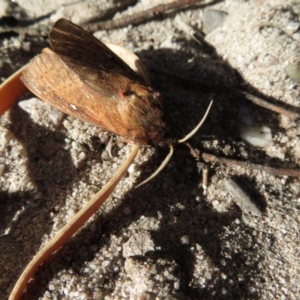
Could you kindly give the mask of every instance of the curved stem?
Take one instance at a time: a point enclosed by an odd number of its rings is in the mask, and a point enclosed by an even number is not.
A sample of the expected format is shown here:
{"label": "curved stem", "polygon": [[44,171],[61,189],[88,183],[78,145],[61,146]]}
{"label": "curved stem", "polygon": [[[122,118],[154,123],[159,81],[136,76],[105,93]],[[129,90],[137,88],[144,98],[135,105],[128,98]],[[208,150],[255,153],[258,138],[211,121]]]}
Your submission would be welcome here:
{"label": "curved stem", "polygon": [[119,182],[123,177],[136,155],[141,146],[135,145],[131,153],[115,175],[110,180],[99,192],[95,194],[85,206],[58,232],[54,238],[50,241],[38,252],[27,266],[19,278],[10,295],[9,300],[16,300],[20,298],[28,282],[38,268],[51,254],[57,250],[72,237],[95,212],[105,201],[112,193]]}
{"label": "curved stem", "polygon": [[23,82],[22,82],[20,78],[24,69],[28,66],[26,65],[20,69],[12,75],[0,85],[0,116],[11,106],[22,96],[27,89]]}

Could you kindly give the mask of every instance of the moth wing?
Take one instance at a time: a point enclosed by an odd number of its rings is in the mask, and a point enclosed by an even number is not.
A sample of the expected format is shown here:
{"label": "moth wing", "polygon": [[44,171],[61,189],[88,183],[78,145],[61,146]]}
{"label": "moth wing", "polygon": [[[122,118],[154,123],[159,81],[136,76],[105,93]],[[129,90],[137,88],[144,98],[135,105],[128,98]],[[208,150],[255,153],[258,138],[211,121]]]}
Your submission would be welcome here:
{"label": "moth wing", "polygon": [[49,36],[50,44],[54,52],[58,54],[61,59],[86,83],[101,94],[108,96],[118,96],[118,91],[127,92],[130,86],[133,82],[138,82],[145,85],[144,80],[137,74],[120,58],[114,53],[104,44],[92,35],[80,27],[64,19],[59,19],[53,26]]}
{"label": "moth wing", "polygon": [[68,114],[106,129],[119,135],[124,136],[128,135],[124,128],[123,124],[119,124],[120,120],[117,116],[116,104],[114,100],[101,95],[97,91],[87,87],[73,71],[61,61],[60,57],[48,48],[45,48],[43,53],[35,57],[23,71],[21,79],[28,88],[31,91],[41,99],[60,110]]}

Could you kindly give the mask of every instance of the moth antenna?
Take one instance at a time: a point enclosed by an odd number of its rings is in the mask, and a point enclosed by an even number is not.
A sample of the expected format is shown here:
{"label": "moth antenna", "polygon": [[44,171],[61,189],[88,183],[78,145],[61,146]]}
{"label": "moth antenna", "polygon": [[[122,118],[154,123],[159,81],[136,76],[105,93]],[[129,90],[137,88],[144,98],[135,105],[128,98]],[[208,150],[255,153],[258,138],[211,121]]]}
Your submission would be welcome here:
{"label": "moth antenna", "polygon": [[170,147],[170,151],[166,158],[164,160],[156,171],[149,177],[141,183],[136,186],[135,188],[137,188],[143,185],[151,180],[161,172],[165,167],[171,158],[173,154],[174,150],[173,146],[171,144]]}
{"label": "moth antenna", "polygon": [[213,101],[212,99],[203,117],[197,126],[188,134],[183,138],[179,140],[178,139],[178,143],[183,143],[192,137],[199,129],[202,125],[206,119],[209,113],[211,107],[213,103]]}
{"label": "moth antenna", "polygon": [[113,158],[112,155],[111,150],[112,152],[112,147],[113,137],[111,136],[109,141],[108,144],[107,144],[105,149],[108,153],[111,159]]}

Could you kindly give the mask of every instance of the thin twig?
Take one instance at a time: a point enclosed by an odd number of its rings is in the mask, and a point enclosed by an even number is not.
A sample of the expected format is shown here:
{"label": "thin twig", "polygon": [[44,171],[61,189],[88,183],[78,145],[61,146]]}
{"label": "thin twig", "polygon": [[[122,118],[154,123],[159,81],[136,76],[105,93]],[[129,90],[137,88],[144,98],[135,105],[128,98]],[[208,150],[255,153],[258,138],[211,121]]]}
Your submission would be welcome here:
{"label": "thin twig", "polygon": [[[216,156],[212,154],[200,151],[192,147],[189,143],[185,143],[190,149],[189,153],[198,160],[202,159],[202,160],[206,162],[223,164],[228,166],[232,166],[259,171],[265,172],[273,176],[281,176],[300,177],[300,169],[282,168],[277,168],[266,166],[259,164],[252,163],[248,161],[242,161],[220,157]],[[175,153],[185,155],[187,155],[187,151],[183,150],[176,150]]]}
{"label": "thin twig", "polygon": [[208,153],[202,152],[201,155],[202,159],[206,162],[215,162],[228,165],[229,166],[236,166],[248,169],[266,172],[267,173],[273,176],[282,176],[299,177],[300,175],[300,169],[282,168],[277,168],[266,166],[259,164],[255,164],[248,161],[241,161],[219,157],[216,156]]}
{"label": "thin twig", "polygon": [[147,22],[151,20],[157,19],[161,19],[165,18],[174,13],[180,10],[183,10],[192,6],[190,5],[198,5],[195,7],[211,5],[221,1],[211,1],[207,3],[203,0],[178,0],[164,4],[161,4],[140,12],[135,13],[129,16],[127,16],[110,21],[93,24],[89,24],[84,27],[87,31],[94,32],[98,30],[109,30],[124,27],[130,25],[136,25]]}
{"label": "thin twig", "polygon": [[236,96],[242,96],[249,100],[253,103],[259,106],[263,107],[267,109],[286,116],[293,120],[294,120],[300,117],[297,113],[274,104],[268,102],[258,97],[243,91],[241,91],[231,87],[219,84],[215,84],[205,81],[197,80],[179,75],[178,74],[161,69],[151,67],[150,70],[155,73],[158,74],[174,78],[195,85],[199,88],[203,88],[208,89],[213,91],[217,91],[225,93],[229,93]]}
{"label": "thin twig", "polygon": [[[223,0],[213,0],[209,1],[201,0],[179,0],[171,2],[164,4],[160,4],[149,9],[126,16],[113,20],[87,24],[79,24],[86,30],[90,32],[94,32],[100,30],[110,30],[124,27],[130,25],[138,25],[156,19],[163,19],[176,12],[182,10],[205,6],[215,4]],[[39,25],[35,24],[35,27],[28,27],[8,26],[4,28],[0,29],[0,34],[6,32],[15,32],[22,35],[26,34],[31,35],[38,35],[47,36],[50,30],[51,25]]]}

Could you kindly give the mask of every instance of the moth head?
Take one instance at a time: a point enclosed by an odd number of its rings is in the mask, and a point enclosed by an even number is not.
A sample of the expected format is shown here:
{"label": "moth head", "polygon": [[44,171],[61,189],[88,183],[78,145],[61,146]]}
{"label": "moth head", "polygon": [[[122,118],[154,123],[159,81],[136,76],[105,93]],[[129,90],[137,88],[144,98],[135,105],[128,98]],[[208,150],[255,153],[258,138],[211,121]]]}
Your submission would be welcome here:
{"label": "moth head", "polygon": [[[166,137],[165,140],[161,142],[166,144],[163,145],[169,145],[169,146],[170,150],[168,155],[165,159],[161,164],[157,170],[149,177],[141,183],[136,186],[136,188],[141,186],[142,185],[143,185],[151,180],[162,171],[172,157],[174,150],[174,146],[173,148],[174,143],[172,143],[172,139],[168,140]],[[191,132],[181,139],[177,140],[177,143],[184,143],[194,135],[199,129],[207,118],[208,114],[213,103],[213,101],[211,101],[207,109],[205,114],[198,124]]]}
{"label": "moth head", "polygon": [[123,102],[121,114],[128,129],[128,134],[127,139],[135,143],[142,145],[150,145],[154,146],[158,145],[163,146],[176,143],[175,139],[170,138],[171,134],[171,127],[168,121],[165,108],[160,93],[155,91],[151,87],[144,85],[138,85],[132,84],[125,90],[118,93]]}

